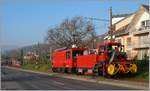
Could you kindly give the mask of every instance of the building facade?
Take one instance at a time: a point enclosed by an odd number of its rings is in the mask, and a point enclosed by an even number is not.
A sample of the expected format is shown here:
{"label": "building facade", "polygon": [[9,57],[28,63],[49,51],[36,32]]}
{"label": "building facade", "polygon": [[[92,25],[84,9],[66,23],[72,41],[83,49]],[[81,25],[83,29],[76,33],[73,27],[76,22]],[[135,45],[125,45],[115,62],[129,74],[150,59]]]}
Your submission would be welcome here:
{"label": "building facade", "polygon": [[115,41],[122,43],[125,46],[124,49],[127,53],[129,59],[131,59],[131,60],[135,58],[141,60],[145,58],[146,56],[148,59],[149,55],[150,52],[149,47],[150,42],[149,44],[150,35],[149,37],[150,25],[150,21],[149,17],[150,19],[149,10],[149,6],[145,5],[142,5],[136,12],[128,16],[113,24],[113,35],[115,35]]}

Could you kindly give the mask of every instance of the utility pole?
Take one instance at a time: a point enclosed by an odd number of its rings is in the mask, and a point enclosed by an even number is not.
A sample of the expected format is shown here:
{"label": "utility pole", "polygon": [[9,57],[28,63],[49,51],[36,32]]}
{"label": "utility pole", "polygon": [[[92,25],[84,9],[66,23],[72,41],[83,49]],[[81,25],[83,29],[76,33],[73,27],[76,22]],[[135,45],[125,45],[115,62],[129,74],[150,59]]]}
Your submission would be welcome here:
{"label": "utility pole", "polygon": [[50,56],[49,54],[50,58],[50,61],[52,61],[52,47],[50,47],[49,51],[50,49]]}
{"label": "utility pole", "polygon": [[[85,19],[89,19],[93,21],[94,20],[102,22],[109,22],[111,20],[105,19],[100,18],[102,19],[99,18],[89,17],[84,17]],[[96,45],[95,42],[96,44],[96,39],[93,39],[93,47],[94,49]]]}
{"label": "utility pole", "polygon": [[21,48],[20,53],[20,57],[21,65],[25,64],[24,63],[23,54],[23,48]]}
{"label": "utility pole", "polygon": [[110,27],[109,31],[110,35],[110,41],[112,41],[112,32],[113,34],[112,25],[112,7],[110,7]]}

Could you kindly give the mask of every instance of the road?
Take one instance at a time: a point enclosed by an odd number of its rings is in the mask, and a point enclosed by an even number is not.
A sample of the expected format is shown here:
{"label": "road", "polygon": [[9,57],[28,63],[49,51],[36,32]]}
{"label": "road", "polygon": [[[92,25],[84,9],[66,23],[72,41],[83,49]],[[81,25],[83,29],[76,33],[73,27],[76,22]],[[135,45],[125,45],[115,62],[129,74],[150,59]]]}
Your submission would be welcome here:
{"label": "road", "polygon": [[53,75],[45,75],[39,74],[28,72],[21,71],[4,67],[3,66],[1,70],[2,72],[1,76],[2,78],[2,82],[1,86],[3,90],[129,90],[131,88],[120,87],[114,86],[92,82],[77,80],[69,79],[65,78],[58,76],[60,77]]}

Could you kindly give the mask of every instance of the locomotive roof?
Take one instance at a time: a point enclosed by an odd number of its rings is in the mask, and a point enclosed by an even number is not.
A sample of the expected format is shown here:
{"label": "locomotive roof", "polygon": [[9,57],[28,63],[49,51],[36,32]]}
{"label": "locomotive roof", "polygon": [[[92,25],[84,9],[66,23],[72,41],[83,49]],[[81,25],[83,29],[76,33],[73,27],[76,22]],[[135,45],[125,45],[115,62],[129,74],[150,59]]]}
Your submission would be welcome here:
{"label": "locomotive roof", "polygon": [[121,46],[121,43],[115,42],[104,42],[102,43],[98,43],[97,47],[98,46],[107,46],[116,45]]}
{"label": "locomotive roof", "polygon": [[66,51],[71,49],[72,50],[85,50],[89,48],[65,48],[61,50],[56,49],[58,50],[54,50],[57,51]]}
{"label": "locomotive roof", "polygon": [[70,48],[73,50],[85,50],[89,48],[87,48]]}

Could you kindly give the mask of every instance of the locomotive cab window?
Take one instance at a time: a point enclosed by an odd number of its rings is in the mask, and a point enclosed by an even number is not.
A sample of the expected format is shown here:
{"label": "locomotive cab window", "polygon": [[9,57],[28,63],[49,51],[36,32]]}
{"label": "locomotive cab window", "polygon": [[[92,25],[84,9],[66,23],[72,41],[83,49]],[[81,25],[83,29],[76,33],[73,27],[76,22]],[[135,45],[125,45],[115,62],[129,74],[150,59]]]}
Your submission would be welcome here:
{"label": "locomotive cab window", "polygon": [[106,46],[100,46],[99,48],[102,50],[106,50]]}
{"label": "locomotive cab window", "polygon": [[106,49],[105,46],[100,46],[99,49],[100,49],[99,53],[100,55],[103,54]]}
{"label": "locomotive cab window", "polygon": [[78,51],[73,51],[73,58],[75,58],[77,56],[83,55],[83,51],[79,50],[81,51],[76,50]]}
{"label": "locomotive cab window", "polygon": [[69,51],[67,52],[66,53],[66,59],[70,59],[70,51]]}

